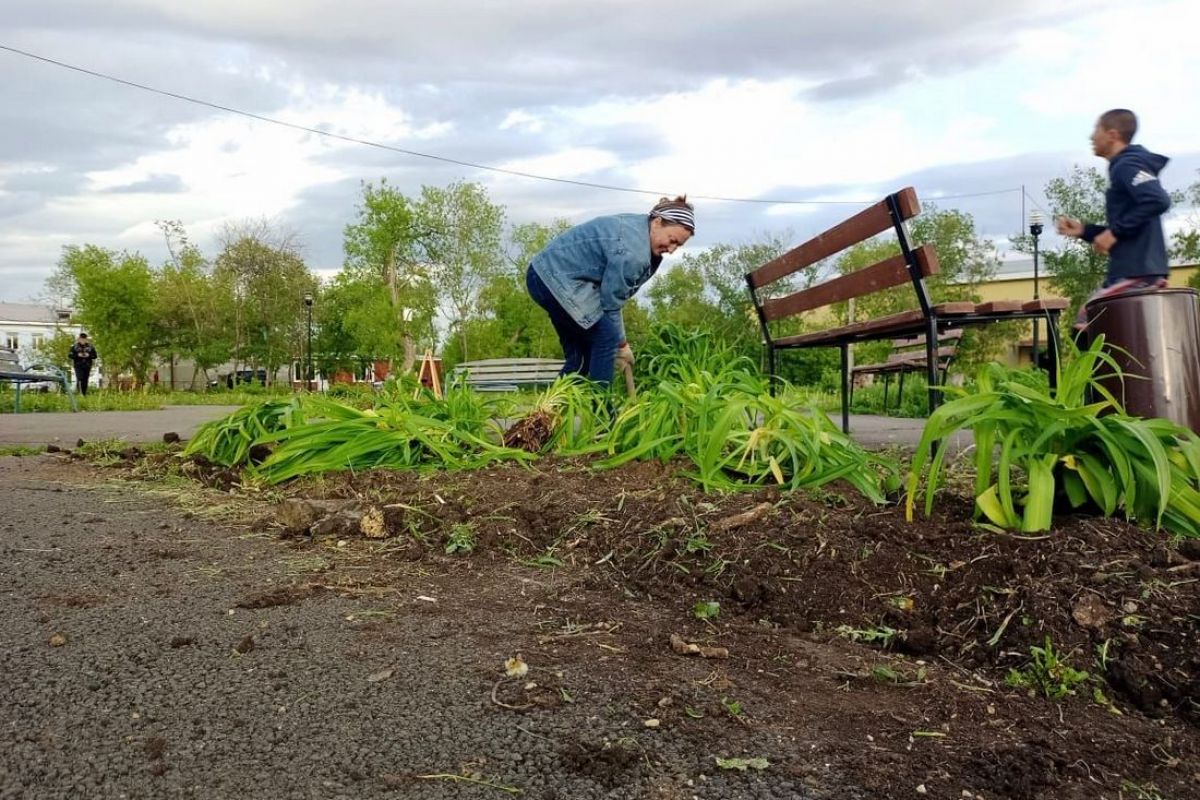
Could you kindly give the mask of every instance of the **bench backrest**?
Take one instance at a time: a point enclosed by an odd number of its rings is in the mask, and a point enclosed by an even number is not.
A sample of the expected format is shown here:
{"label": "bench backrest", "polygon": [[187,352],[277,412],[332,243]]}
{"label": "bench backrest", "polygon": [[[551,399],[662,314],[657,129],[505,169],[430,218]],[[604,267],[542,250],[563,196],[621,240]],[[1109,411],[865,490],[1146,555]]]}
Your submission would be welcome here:
{"label": "bench backrest", "polygon": [[10,372],[21,371],[21,366],[19,360],[15,351],[3,347],[0,351],[0,371],[6,371]]}
{"label": "bench backrest", "polygon": [[[931,245],[910,248],[904,222],[920,213],[920,206],[914,188],[908,187],[869,207],[746,275],[746,279],[765,334],[769,323],[799,314],[910,282],[914,287],[921,310],[928,317],[931,305],[923,279],[940,271],[936,251]],[[830,278],[816,285],[783,297],[759,301],[759,292],[770,285],[859,243],[863,242],[888,229],[895,230],[900,248],[900,254],[848,274]]]}
{"label": "bench backrest", "polygon": [[473,385],[495,384],[516,385],[551,383],[557,378],[564,362],[560,360],[533,358],[518,358],[514,359],[495,359],[465,362],[456,365],[452,372],[452,376],[464,375],[468,384]]}
{"label": "bench backrest", "polygon": [[[892,343],[893,353],[889,356],[888,361],[893,363],[916,359],[923,360],[927,357],[926,342],[926,336],[919,336],[901,339],[894,339]],[[938,346],[935,352],[939,361],[944,362],[954,357],[964,332],[961,328],[940,331],[937,340]]]}

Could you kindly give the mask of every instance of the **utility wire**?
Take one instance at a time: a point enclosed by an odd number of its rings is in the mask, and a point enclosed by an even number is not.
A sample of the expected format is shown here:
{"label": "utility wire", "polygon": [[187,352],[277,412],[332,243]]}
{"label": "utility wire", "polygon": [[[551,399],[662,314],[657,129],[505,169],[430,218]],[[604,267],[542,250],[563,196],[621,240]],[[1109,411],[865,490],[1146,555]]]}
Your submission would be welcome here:
{"label": "utility wire", "polygon": [[[259,121],[332,139],[468,168],[529,179],[603,190],[658,196],[668,196],[674,193],[619,186],[537,174],[421,152],[305,126],[132,81],[37,54],[0,43],[1,50],[65,69],[140,90]],[[871,205],[878,200],[810,200],[736,197],[709,195],[688,195],[694,199],[727,202],[775,205]],[[1023,191],[1022,186],[976,193],[945,195],[929,198],[933,200],[965,199]]]}

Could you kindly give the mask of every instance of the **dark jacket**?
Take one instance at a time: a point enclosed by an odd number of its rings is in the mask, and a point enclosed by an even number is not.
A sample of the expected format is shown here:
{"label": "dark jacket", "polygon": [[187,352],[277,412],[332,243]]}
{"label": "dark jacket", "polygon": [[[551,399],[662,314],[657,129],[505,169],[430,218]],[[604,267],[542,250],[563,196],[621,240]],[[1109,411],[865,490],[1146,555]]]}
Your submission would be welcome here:
{"label": "dark jacket", "polygon": [[93,363],[98,357],[95,347],[89,342],[85,343],[76,342],[71,345],[69,352],[69,357],[77,369],[90,369]]}
{"label": "dark jacket", "polygon": [[1082,238],[1089,242],[1106,229],[1111,230],[1117,241],[1110,252],[1105,286],[1130,277],[1153,276],[1167,277],[1169,270],[1167,251],[1160,217],[1170,208],[1171,200],[1157,177],[1168,162],[1166,157],[1150,152],[1140,145],[1129,145],[1114,158],[1109,165],[1110,184],[1106,194],[1106,225],[1085,224]]}

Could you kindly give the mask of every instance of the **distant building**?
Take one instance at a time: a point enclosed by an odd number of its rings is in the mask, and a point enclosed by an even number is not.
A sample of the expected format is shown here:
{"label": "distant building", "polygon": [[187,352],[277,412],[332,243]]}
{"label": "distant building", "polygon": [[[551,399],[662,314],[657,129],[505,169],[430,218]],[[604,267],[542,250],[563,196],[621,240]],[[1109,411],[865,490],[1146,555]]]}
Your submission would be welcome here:
{"label": "distant building", "polygon": [[0,347],[17,351],[26,361],[47,341],[60,331],[65,331],[73,337],[80,333],[81,327],[71,322],[71,311],[46,305],[0,302]]}

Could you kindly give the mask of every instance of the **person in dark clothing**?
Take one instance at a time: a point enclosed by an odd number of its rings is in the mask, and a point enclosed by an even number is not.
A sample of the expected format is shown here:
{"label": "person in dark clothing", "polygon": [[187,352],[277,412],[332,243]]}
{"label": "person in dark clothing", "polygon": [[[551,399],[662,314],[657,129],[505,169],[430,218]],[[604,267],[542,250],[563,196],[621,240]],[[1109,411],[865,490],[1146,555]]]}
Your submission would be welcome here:
{"label": "person in dark clothing", "polygon": [[[1091,136],[1094,154],[1109,161],[1109,184],[1105,199],[1106,224],[1090,224],[1067,216],[1056,219],[1056,230],[1062,235],[1079,238],[1091,244],[1096,252],[1108,255],[1108,266],[1102,287],[1090,297],[1088,301],[1138,289],[1166,287],[1169,270],[1168,257],[1161,217],[1170,207],[1170,197],[1159,181],[1159,175],[1169,159],[1131,143],[1137,129],[1137,117],[1128,109],[1114,109],[1101,114]],[[1086,325],[1086,301],[1076,321],[1076,328],[1082,330]]]}
{"label": "person in dark clothing", "polygon": [[87,334],[80,332],[76,342],[71,345],[69,352],[69,357],[73,364],[78,388],[81,394],[87,395],[89,378],[92,367],[98,355]]}

